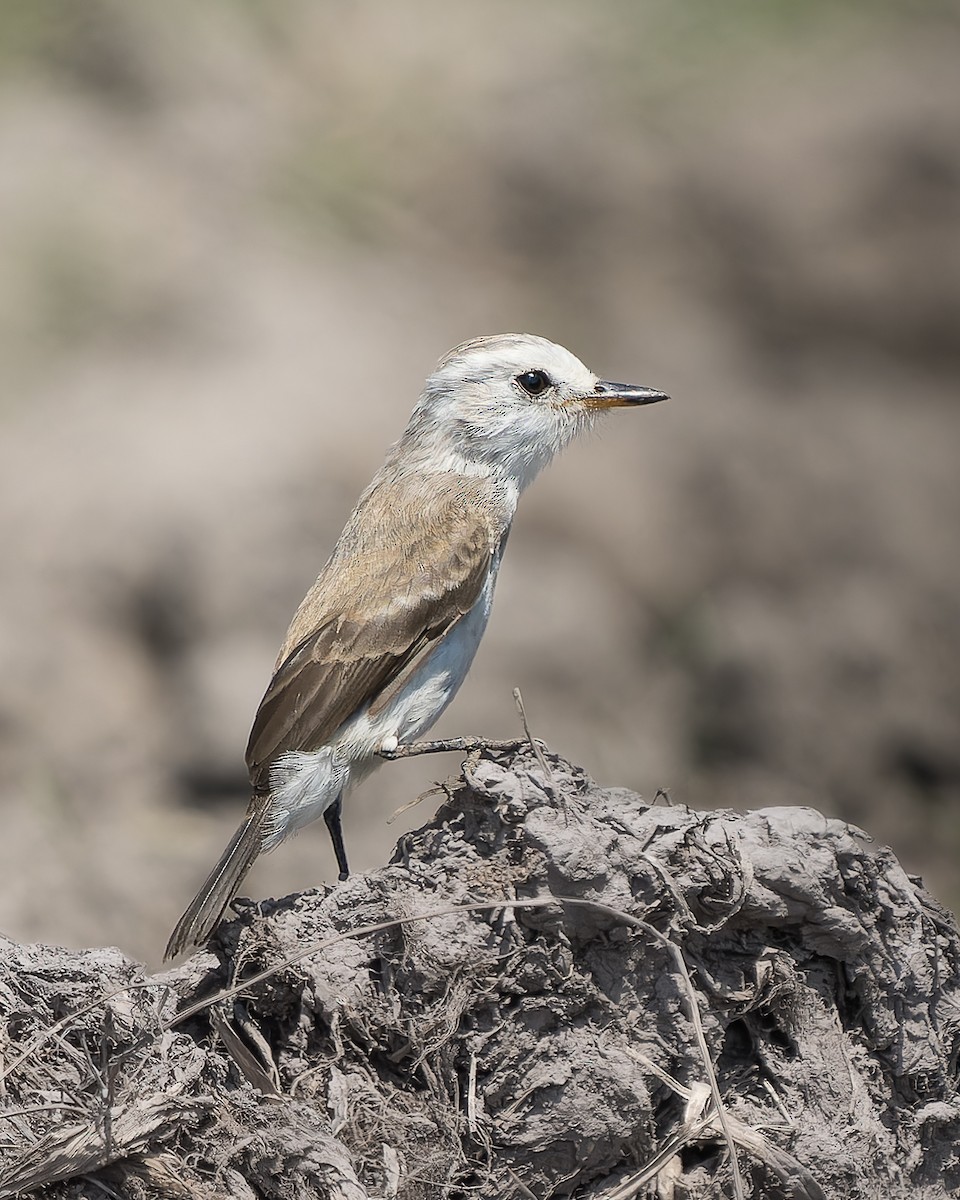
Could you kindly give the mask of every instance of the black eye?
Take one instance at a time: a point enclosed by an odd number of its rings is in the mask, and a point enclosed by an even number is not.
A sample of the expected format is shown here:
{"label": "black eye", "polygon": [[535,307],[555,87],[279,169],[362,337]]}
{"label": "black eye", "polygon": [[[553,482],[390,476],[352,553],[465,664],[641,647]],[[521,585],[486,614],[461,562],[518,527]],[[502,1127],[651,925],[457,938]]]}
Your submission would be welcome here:
{"label": "black eye", "polygon": [[517,376],[516,380],[526,393],[532,396],[537,396],[541,394],[552,386],[552,382],[549,376],[541,370],[531,370]]}

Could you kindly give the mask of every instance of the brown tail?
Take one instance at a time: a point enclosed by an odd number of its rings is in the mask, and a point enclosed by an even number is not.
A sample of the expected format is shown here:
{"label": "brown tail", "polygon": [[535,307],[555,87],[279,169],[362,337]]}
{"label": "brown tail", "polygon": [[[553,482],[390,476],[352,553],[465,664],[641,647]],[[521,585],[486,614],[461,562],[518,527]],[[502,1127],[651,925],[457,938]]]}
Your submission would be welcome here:
{"label": "brown tail", "polygon": [[237,830],[215,866],[179,920],[167,944],[164,957],[169,960],[189,947],[201,946],[206,943],[219,923],[227,906],[236,893],[260,852],[262,844],[262,824],[269,802],[269,797],[252,799],[246,818]]}

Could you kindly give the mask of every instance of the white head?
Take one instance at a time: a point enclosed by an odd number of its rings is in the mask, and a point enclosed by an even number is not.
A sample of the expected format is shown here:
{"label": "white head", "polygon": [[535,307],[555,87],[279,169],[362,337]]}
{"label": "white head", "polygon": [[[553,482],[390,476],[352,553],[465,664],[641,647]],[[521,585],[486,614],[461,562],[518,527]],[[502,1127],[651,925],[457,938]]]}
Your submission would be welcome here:
{"label": "white head", "polygon": [[414,452],[422,465],[425,454],[441,468],[496,473],[523,487],[580,432],[590,427],[600,409],[646,404],[667,398],[664,393],[648,388],[601,381],[568,350],[541,337],[525,334],[503,334],[472,339],[449,352],[429,377],[400,444],[405,452]]}

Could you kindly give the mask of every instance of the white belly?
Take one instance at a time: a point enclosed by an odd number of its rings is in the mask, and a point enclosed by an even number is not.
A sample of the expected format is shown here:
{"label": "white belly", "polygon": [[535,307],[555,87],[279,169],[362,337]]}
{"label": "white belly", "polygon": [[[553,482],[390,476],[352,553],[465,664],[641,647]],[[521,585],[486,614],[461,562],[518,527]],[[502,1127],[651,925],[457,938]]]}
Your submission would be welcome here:
{"label": "white belly", "polygon": [[472,609],[433,647],[386,706],[372,717],[365,707],[341,727],[335,741],[315,752],[294,752],[282,756],[270,770],[271,800],[262,849],[271,851],[291,833],[318,818],[345,790],[357,783],[380,763],[376,754],[383,745],[414,741],[434,724],[458,691],[471,665],[489,618],[499,560],[495,560],[483,591]]}

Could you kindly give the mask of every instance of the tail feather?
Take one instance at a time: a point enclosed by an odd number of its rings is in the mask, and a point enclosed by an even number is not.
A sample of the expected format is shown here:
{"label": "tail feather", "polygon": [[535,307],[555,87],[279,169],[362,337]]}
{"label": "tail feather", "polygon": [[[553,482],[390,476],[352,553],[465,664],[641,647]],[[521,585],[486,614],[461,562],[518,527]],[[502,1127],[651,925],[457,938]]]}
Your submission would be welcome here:
{"label": "tail feather", "polygon": [[189,947],[203,946],[217,927],[227,906],[235,895],[262,848],[262,826],[269,800],[257,798],[252,801],[246,818],[237,830],[215,866],[179,920],[167,944],[164,957],[169,960]]}

